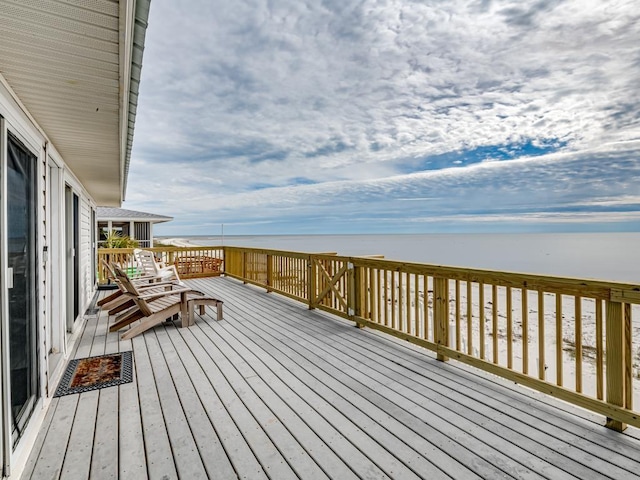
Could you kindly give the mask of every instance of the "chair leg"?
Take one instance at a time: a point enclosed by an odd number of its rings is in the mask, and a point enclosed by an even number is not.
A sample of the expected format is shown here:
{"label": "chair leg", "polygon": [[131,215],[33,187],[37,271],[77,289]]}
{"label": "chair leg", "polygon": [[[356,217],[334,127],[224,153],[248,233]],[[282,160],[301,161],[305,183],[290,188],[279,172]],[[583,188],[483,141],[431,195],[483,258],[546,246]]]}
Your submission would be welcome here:
{"label": "chair leg", "polygon": [[188,315],[189,319],[185,322],[184,318],[181,326],[190,326],[195,323],[194,314],[195,306],[198,306],[198,310],[200,317],[206,313],[205,306],[208,305],[216,306],[216,320],[219,321],[223,319],[223,302],[219,300],[210,298],[205,298],[201,299],[195,298],[188,301]]}
{"label": "chair leg", "polygon": [[109,332],[113,332],[118,330],[144,317],[144,316],[139,309],[135,308],[133,312],[126,312],[118,316],[113,324],[109,328]]}
{"label": "chair leg", "polygon": [[126,302],[129,298],[122,294],[113,300],[100,306],[101,310],[110,310]]}
{"label": "chair leg", "polygon": [[123,303],[121,304],[116,307],[109,310],[108,313],[110,316],[121,312],[135,305],[134,301],[130,299],[128,299]]}
{"label": "chair leg", "polygon": [[118,298],[122,295],[122,291],[118,290],[113,293],[105,297],[97,302],[96,305],[100,307],[108,303],[109,303]]}
{"label": "chair leg", "polygon": [[131,328],[122,335],[121,339],[124,340],[130,339],[163,322],[167,318],[176,313],[180,313],[181,307],[180,302],[160,311],[142,319],[140,323]]}

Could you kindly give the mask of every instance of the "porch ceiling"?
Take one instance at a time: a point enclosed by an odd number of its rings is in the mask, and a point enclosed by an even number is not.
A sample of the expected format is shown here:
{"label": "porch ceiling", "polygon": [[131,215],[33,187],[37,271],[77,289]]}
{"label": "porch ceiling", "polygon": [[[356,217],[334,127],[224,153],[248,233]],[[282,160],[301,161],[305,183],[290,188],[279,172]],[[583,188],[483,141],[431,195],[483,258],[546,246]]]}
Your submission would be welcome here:
{"label": "porch ceiling", "polygon": [[0,15],[0,72],[69,166],[99,205],[119,205],[124,198],[137,101],[137,95],[149,0],[137,0],[135,13],[129,0],[3,0]]}

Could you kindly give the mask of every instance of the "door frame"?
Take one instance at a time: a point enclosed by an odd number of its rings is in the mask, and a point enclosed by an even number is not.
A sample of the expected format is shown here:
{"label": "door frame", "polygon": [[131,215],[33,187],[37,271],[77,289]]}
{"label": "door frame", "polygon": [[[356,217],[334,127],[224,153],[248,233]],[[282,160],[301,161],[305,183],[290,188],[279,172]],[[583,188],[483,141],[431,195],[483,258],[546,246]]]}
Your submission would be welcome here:
{"label": "door frame", "polygon": [[0,287],[0,354],[0,372],[1,376],[0,383],[0,402],[2,410],[1,417],[2,436],[1,441],[2,475],[7,477],[10,473],[10,462],[12,451],[11,433],[12,429],[9,380],[10,376],[8,353],[10,349],[8,334],[9,324],[8,292],[6,288],[8,274],[6,266],[8,262],[7,235],[6,223],[7,213],[7,203],[6,199],[7,185],[6,181],[7,173],[6,169],[7,151],[7,132],[5,119],[0,115]]}
{"label": "door frame", "polygon": [[78,250],[79,226],[79,213],[76,209],[76,199],[79,206],[79,197],[72,185],[65,181],[64,194],[64,220],[65,242],[64,249],[65,253],[64,257],[65,285],[66,289],[65,302],[65,323],[67,335],[72,335],[75,331],[79,323],[79,273],[76,268],[76,260],[79,254]]}
{"label": "door frame", "polygon": [[[43,418],[42,408],[46,366],[45,337],[42,333],[44,326],[44,318],[42,314],[42,302],[40,298],[42,277],[42,233],[40,226],[44,218],[41,213],[43,208],[43,199],[41,190],[45,187],[42,181],[43,170],[42,165],[43,153],[46,148],[29,132],[23,128],[19,121],[13,123],[0,114],[0,190],[5,193],[0,195],[0,375],[0,475],[9,476],[15,462],[22,462],[29,445],[34,441],[38,426]],[[36,278],[33,309],[35,333],[35,361],[34,370],[37,376],[35,397],[33,399],[33,408],[23,428],[22,435],[14,441],[11,405],[10,338],[9,298],[8,285],[9,280],[8,269],[8,170],[8,148],[9,132],[35,159],[34,170],[35,206],[34,271]]]}
{"label": "door frame", "polygon": [[66,331],[66,324],[64,312],[64,299],[66,299],[66,286],[63,275],[64,271],[64,193],[63,168],[47,153],[46,170],[46,203],[47,207],[46,218],[46,235],[47,241],[43,248],[43,261],[45,266],[46,284],[46,311],[48,331],[47,352],[48,361],[47,376],[47,391],[51,390],[51,383],[57,382],[58,374],[62,365],[58,365],[58,360],[64,358],[67,352]]}

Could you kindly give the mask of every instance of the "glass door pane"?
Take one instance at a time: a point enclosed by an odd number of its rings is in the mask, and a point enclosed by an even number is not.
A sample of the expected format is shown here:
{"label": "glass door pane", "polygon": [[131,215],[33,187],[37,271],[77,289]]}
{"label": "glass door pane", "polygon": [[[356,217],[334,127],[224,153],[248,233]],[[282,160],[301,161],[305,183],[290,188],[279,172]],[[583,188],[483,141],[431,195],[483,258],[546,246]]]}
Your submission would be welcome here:
{"label": "glass door pane", "polygon": [[38,388],[36,306],[36,178],[36,158],[16,140],[9,135],[7,162],[8,218],[7,216],[8,266],[9,270],[8,279],[10,360],[11,412],[13,421],[14,439],[18,438],[33,409]]}

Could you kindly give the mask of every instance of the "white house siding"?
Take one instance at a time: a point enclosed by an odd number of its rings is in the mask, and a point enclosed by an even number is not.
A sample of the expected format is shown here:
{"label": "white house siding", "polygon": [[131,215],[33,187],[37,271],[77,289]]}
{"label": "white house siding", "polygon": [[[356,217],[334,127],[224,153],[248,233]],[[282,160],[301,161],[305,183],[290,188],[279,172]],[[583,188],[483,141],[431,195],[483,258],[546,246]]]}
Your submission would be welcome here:
{"label": "white house siding", "polygon": [[[11,478],[17,478],[32,447],[62,369],[57,368],[58,374],[54,377],[48,369],[51,348],[49,334],[54,322],[62,322],[61,330],[66,331],[64,285],[57,285],[60,281],[47,270],[53,266],[43,261],[43,246],[51,244],[47,231],[51,208],[59,208],[61,219],[65,216],[64,203],[50,200],[47,195],[48,185],[47,176],[49,172],[47,154],[60,166],[64,183],[69,184],[79,197],[80,213],[80,263],[79,284],[80,318],[76,330],[83,324],[83,315],[90,303],[95,292],[95,281],[92,277],[91,209],[95,207],[95,203],[53,146],[47,143],[43,133],[17,101],[0,76],[0,115],[4,120],[6,130],[16,136],[37,159],[37,203],[36,210],[37,238],[36,243],[37,301],[36,305],[39,360],[39,397],[34,411],[17,445],[12,449],[10,438],[11,425],[8,414],[0,415],[0,430],[5,440],[5,447],[0,458],[3,464],[10,466]],[[61,312],[49,312],[48,281],[61,297]],[[52,225],[50,236],[59,235],[59,258],[63,260],[60,266],[64,270],[64,229],[60,230],[59,225]],[[4,305],[7,297],[3,292],[0,318],[4,329],[8,323],[8,306]],[[2,344],[0,348],[0,362],[8,366],[8,352]],[[65,340],[69,342],[63,350],[69,352],[76,336],[68,334]],[[8,391],[2,391],[0,385],[0,393],[8,405]],[[0,146],[6,152],[7,144],[3,142]],[[3,246],[8,239],[1,238]],[[59,367],[67,362],[58,362]],[[49,251],[50,260],[53,252]],[[3,290],[6,285],[0,285]]]}

